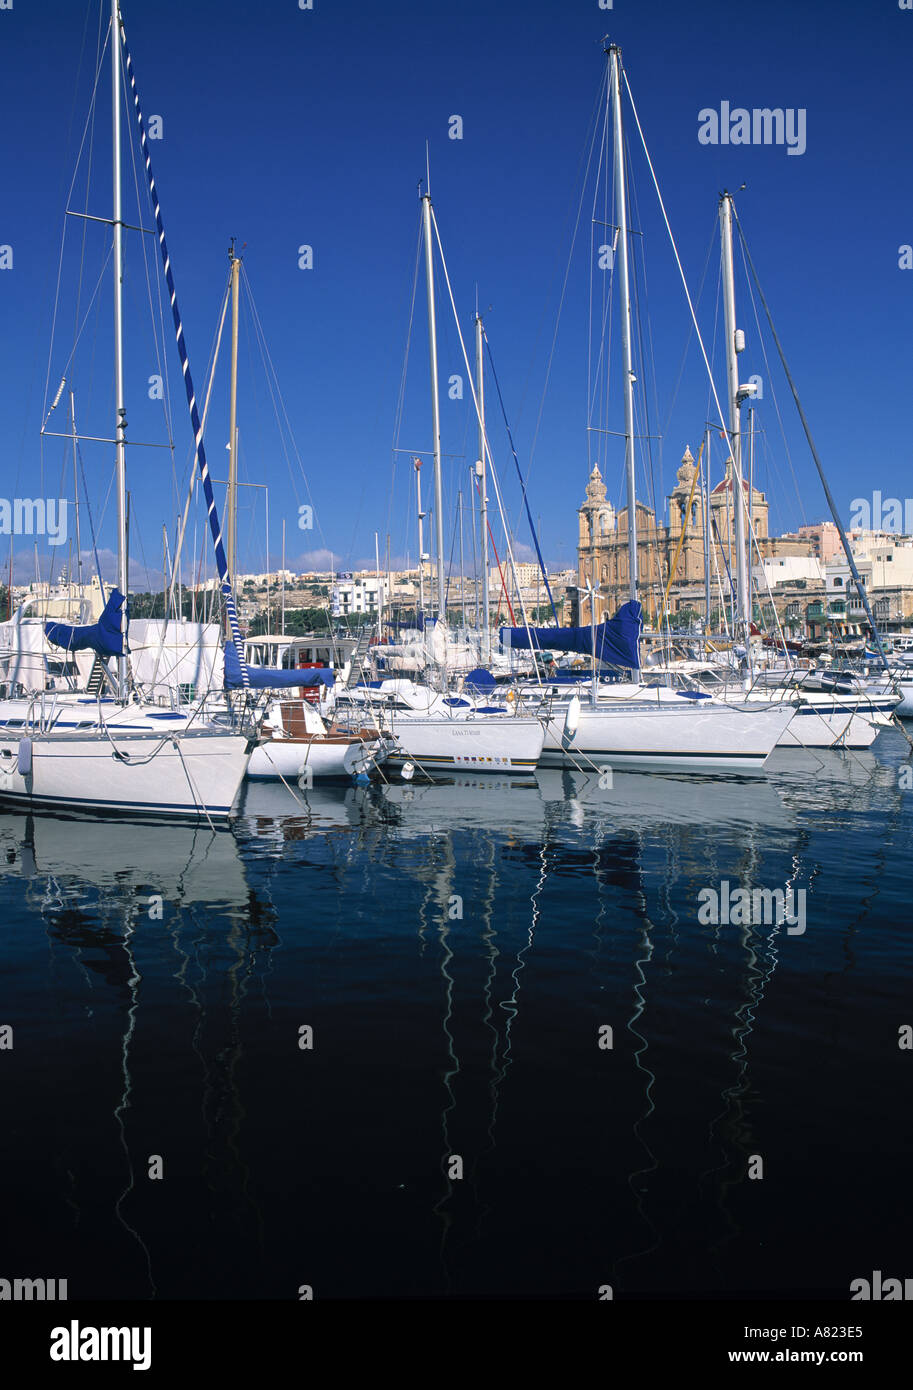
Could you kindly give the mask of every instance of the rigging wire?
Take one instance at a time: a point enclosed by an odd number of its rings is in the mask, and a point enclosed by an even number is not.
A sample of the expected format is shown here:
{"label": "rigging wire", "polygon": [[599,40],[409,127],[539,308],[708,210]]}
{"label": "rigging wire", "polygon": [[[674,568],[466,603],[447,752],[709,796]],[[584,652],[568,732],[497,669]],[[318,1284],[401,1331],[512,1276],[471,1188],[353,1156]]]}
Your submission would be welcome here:
{"label": "rigging wire", "polygon": [[765,366],[766,376],[778,421],[784,450],[795,489],[800,514],[805,522],[807,519],[791,454],[781,413],[768,357],[765,339],[762,331],[752,284],[745,259],[745,247],[741,236],[739,242],[749,295]]}
{"label": "rigging wire", "polygon": [[[595,118],[602,101],[602,86],[600,86],[591,119],[593,123],[593,132],[587,157],[570,247],[561,288],[553,335],[547,363],[544,382],[530,450],[527,471],[527,482],[530,475],[538,439],[556,346],[561,317],[565,301],[573,256],[577,238],[586,187],[589,180],[589,174],[598,126]],[[608,83],[608,73],[607,69],[603,82]]]}

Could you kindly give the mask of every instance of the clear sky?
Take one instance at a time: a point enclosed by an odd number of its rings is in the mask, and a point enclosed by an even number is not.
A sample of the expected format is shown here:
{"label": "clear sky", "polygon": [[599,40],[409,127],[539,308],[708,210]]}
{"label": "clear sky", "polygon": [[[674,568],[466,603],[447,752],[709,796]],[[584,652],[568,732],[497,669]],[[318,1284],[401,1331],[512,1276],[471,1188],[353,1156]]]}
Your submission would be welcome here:
{"label": "clear sky", "polygon": [[[595,0],[417,3],[413,0],[317,0],[311,12],[292,0],[124,0],[123,13],[145,113],[163,120],[152,153],[198,396],[202,397],[228,266],[228,239],[236,236],[303,469],[283,448],[246,294],[241,315],[239,422],[242,478],[269,486],[271,564],[278,564],[284,518],[290,567],[373,564],[375,530],[396,561],[416,555],[414,498],[408,451],[431,448],[424,283],[419,279],[400,430],[396,412],[408,336],[426,139],[430,142],[432,192],[464,333],[470,338],[476,289],[548,562],[573,564],[577,515],[592,458],[599,454],[612,500],[623,502],[623,441],[586,433],[589,421],[621,429],[616,331],[607,413],[597,419],[587,406],[592,190],[581,178],[604,70],[602,35],[618,42],[693,293],[708,268],[698,316],[709,345],[718,333],[717,194],[736,189],[739,213],[845,521],[856,496],[910,494],[911,271],[898,268],[899,247],[913,241],[913,181],[909,107],[913,14],[891,0],[770,0],[762,6],[722,0],[618,0],[607,10]],[[106,436],[111,428],[110,276],[103,274],[109,230],[71,217],[60,262],[64,210],[89,107],[99,35],[100,0],[16,0],[0,14],[0,246],[12,247],[12,267],[0,271],[3,496],[58,496],[72,469],[60,440],[38,441],[48,376],[51,403],[72,345],[77,300],[84,327],[70,374],[81,431]],[[647,275],[640,302],[644,339],[653,343],[638,371],[638,424],[663,438],[638,459],[639,491],[666,496],[686,443],[696,455],[709,395],[634,124],[627,112],[636,241]],[[825,503],[779,371],[769,381],[745,278],[738,266],[739,320],[749,340],[740,371],[762,376],[756,482],[769,494],[772,531],[824,518]],[[130,448],[131,559],[154,577],[161,565],[163,523],[173,533],[190,466],[190,431],[170,324],[165,327],[175,450]],[[131,441],[165,441],[162,407],[147,396],[156,364],[142,251],[160,286],[154,238],[128,233],[126,261],[126,400]],[[457,335],[438,281],[447,550],[451,546],[455,501],[477,452],[471,399],[449,400],[447,381],[463,371]],[[807,148],[699,143],[699,111],[730,106],[804,110]],[[111,212],[108,64],[100,82],[89,179],[84,149],[69,206],[103,217]],[[82,450],[101,549],[114,547],[113,450],[86,442]],[[264,491],[245,488],[239,523],[240,569],[266,567]],[[213,474],[226,477],[228,343],[223,346],[206,435]],[[520,498],[490,382],[488,424],[511,517]],[[145,199],[138,213],[131,162],[125,157],[125,219],[152,225]],[[34,567],[29,539],[16,540],[18,576]],[[314,529],[298,528],[301,504],[314,506]],[[313,246],[314,268],[299,269],[300,246]],[[67,428],[65,395],[48,428]],[[574,256],[570,240],[581,195],[583,211]],[[449,139],[452,115],[462,117],[462,139]],[[528,555],[529,529],[518,524],[521,554]],[[566,270],[568,283],[556,337],[556,317]],[[49,373],[59,265],[63,268]],[[723,461],[714,442],[714,481]]]}

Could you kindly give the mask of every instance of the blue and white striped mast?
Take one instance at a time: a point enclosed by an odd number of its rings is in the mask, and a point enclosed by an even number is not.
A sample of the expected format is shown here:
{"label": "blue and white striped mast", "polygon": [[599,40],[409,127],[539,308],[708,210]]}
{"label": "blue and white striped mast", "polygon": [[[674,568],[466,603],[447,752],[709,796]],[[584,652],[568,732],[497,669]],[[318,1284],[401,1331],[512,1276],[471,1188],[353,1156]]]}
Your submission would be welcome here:
{"label": "blue and white striped mast", "polygon": [[112,0],[112,15],[116,30],[111,40],[117,48],[117,32],[123,45],[126,70],[137,118],[142,152],[173,320],[195,443],[195,455],[205,499],[229,633],[240,663],[243,688],[249,688],[249,675],[243,652],[243,643],[239,627],[231,577],[226,557],[211,479],[202,438],[203,432],[194,390],[171,266],[151,162],[145,125],[138,94],[132,60],[119,9],[119,0]]}

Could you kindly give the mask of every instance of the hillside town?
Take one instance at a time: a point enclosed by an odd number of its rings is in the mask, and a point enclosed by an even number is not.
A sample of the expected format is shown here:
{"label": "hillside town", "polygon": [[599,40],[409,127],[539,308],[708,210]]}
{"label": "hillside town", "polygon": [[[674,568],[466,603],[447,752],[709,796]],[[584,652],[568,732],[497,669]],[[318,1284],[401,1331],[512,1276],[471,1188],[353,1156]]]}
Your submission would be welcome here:
{"label": "hillside town", "polygon": [[[732,465],[727,462],[723,479],[704,496],[691,449],[686,447],[663,521],[643,502],[635,504],[639,586],[646,631],[724,633],[731,609],[734,522]],[[850,644],[866,640],[868,624],[834,521],[819,521],[776,536],[769,532],[769,504],[764,492],[742,480],[752,552],[753,619],[760,629],[796,642]],[[421,568],[297,571],[288,568],[237,575],[238,616],[244,634],[350,632],[373,626],[383,636],[417,625],[431,609],[435,578],[432,560],[426,556]],[[541,568],[536,562],[501,560],[487,572],[491,627],[522,624],[568,627],[612,617],[629,596],[627,508],[614,509],[598,466],[593,466],[578,513],[577,569]],[[887,636],[913,630],[913,535],[856,525],[846,532],[879,631]],[[36,579],[0,595],[5,611],[27,603],[31,613],[48,618],[66,617],[74,591],[65,567],[56,582]],[[479,626],[484,589],[472,574],[447,576],[447,616],[454,627]],[[206,616],[215,606],[219,582],[213,578],[170,597],[169,609],[192,619]],[[131,611],[135,617],[163,616],[166,600],[162,590],[131,595]],[[92,597],[91,610],[100,612],[105,600],[97,579],[84,579],[79,591]]]}

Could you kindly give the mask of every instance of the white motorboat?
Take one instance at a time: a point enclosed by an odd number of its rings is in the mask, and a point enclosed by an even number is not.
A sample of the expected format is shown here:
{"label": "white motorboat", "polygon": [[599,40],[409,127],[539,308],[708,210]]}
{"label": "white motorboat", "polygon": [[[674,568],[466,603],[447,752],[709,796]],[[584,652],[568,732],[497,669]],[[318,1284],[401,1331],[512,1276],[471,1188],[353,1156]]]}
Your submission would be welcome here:
{"label": "white motorboat", "polygon": [[342,779],[368,774],[383,763],[389,754],[391,745],[376,728],[348,728],[335,724],[327,725],[310,702],[305,699],[282,699],[272,703],[262,724],[263,737],[251,755],[247,776],[252,779],[279,779],[309,784],[315,780]]}

